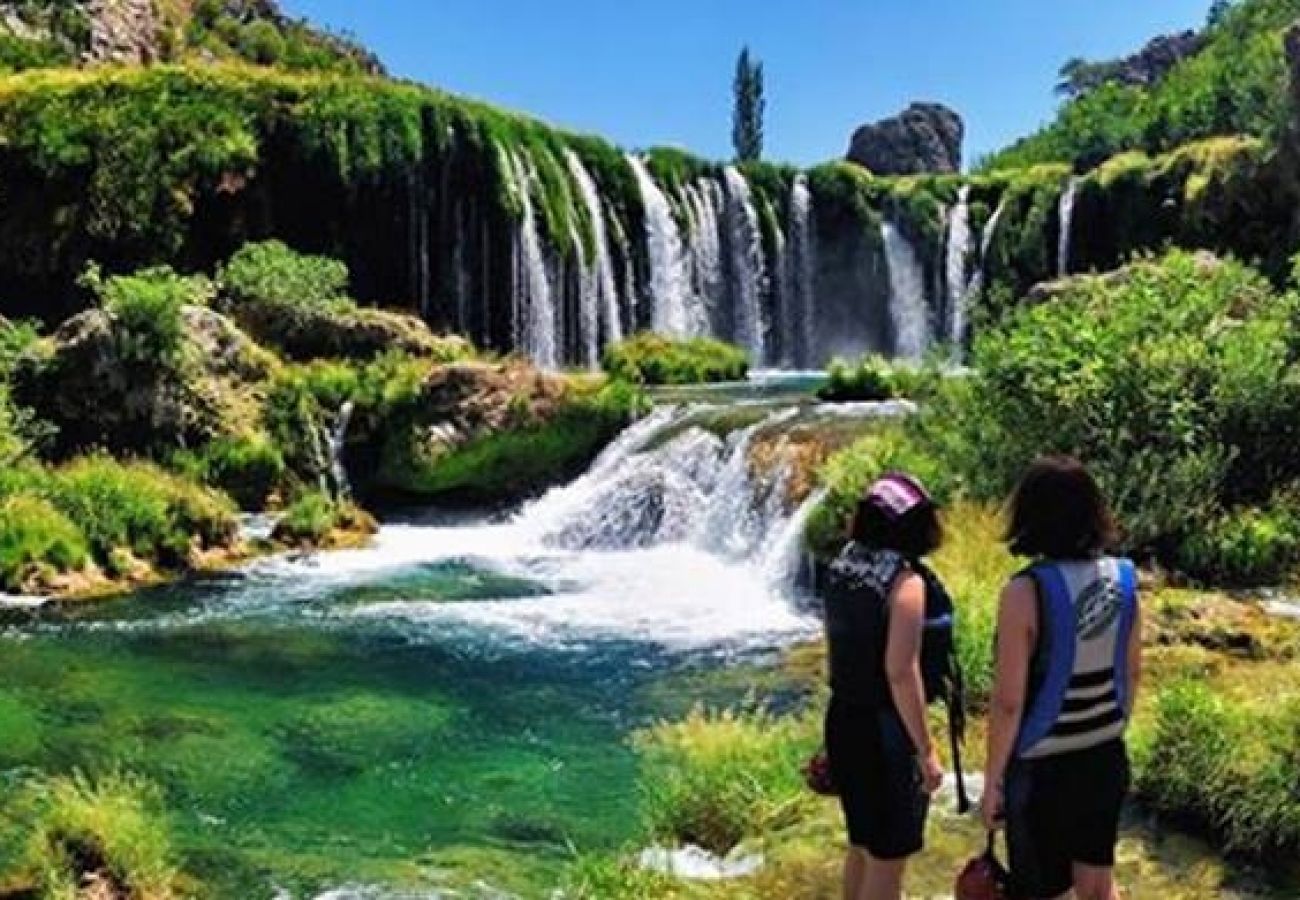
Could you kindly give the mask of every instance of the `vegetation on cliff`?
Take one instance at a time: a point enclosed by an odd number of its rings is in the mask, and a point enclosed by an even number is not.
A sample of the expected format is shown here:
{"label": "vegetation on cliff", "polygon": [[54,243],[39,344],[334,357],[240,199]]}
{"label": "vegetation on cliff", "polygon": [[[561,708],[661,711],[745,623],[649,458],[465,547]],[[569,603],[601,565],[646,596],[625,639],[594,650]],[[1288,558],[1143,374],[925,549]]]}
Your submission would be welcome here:
{"label": "vegetation on cliff", "polygon": [[1022,168],[1046,162],[1061,162],[1089,168],[1122,151],[1139,150],[1154,154],[1169,151],[1187,142],[1223,135],[1243,135],[1276,140],[1288,122],[1287,64],[1283,42],[1284,31],[1300,16],[1300,4],[1293,0],[1242,0],[1228,8],[1206,32],[1204,47],[1151,86],[1108,82],[1065,104],[1051,125],[982,161],[980,168],[986,171]]}

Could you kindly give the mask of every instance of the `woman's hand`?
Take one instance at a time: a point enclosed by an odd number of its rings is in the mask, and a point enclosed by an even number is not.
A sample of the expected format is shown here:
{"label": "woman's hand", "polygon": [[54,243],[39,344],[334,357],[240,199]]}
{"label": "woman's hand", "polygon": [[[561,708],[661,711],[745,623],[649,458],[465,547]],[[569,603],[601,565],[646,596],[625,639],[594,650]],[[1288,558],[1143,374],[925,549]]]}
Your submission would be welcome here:
{"label": "woman's hand", "polygon": [[1002,785],[998,783],[988,783],[981,799],[981,814],[986,830],[991,832],[999,830],[1005,825],[1004,802]]}
{"label": "woman's hand", "polygon": [[928,794],[933,795],[942,785],[944,778],[944,772],[941,761],[936,750],[932,746],[929,751],[918,758],[921,773],[922,789]]}

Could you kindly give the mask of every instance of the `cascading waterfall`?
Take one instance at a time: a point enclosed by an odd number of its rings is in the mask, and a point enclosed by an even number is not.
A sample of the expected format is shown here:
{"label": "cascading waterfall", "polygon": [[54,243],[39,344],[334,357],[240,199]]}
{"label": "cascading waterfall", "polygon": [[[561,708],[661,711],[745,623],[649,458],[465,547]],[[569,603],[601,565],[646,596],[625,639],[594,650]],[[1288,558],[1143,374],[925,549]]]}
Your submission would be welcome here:
{"label": "cascading waterfall", "polygon": [[813,200],[804,175],[797,175],[792,186],[786,250],[788,257],[785,268],[789,285],[786,296],[792,319],[791,327],[787,334],[787,340],[791,349],[787,360],[790,365],[807,366],[815,363],[815,334],[816,316],[814,283],[816,263],[812,222]]}
{"label": "cascading waterfall", "polygon": [[583,274],[584,309],[590,308],[590,327],[586,335],[587,364],[594,365],[599,361],[602,336],[606,342],[620,341],[623,335],[615,275],[609,248],[608,231],[600,195],[594,180],[575,153],[566,150],[567,164],[577,185],[591,224],[595,256]]}
{"label": "cascading waterfall", "polygon": [[894,330],[896,356],[917,361],[923,357],[931,342],[930,316],[924,288],[925,280],[924,272],[913,245],[892,222],[883,221],[881,231],[889,271],[890,293],[890,315]]}
{"label": "cascading waterfall", "polygon": [[1058,275],[1064,277],[1070,272],[1073,221],[1073,217],[1079,182],[1078,177],[1072,177],[1069,182],[1059,201],[1059,223],[1060,229],[1058,245],[1058,260],[1057,269]]}
{"label": "cascading waterfall", "polygon": [[681,234],[670,203],[651,175],[644,161],[634,156],[628,156],[628,161],[636,177],[645,210],[645,225],[650,273],[651,326],[658,332],[679,336],[689,336],[693,331],[688,313],[689,275]]}
{"label": "cascading waterfall", "polygon": [[727,220],[731,267],[731,286],[734,299],[733,306],[735,341],[750,353],[752,364],[760,366],[767,362],[766,343],[767,324],[763,306],[767,286],[766,263],[758,217],[752,201],[750,187],[741,172],[733,166],[728,166],[724,172],[727,195]]}
{"label": "cascading waterfall", "polygon": [[[715,179],[707,178],[684,188],[694,224],[689,243],[692,266],[692,282],[695,294],[704,300],[705,306],[723,296],[725,292],[725,280],[722,268],[722,254],[720,230],[720,215],[724,202],[724,194],[721,186]],[[708,321],[701,323],[707,329]]]}
{"label": "cascading waterfall", "polygon": [[512,187],[518,198],[523,212],[517,235],[515,308],[516,312],[517,343],[539,367],[550,369],[558,368],[561,362],[557,338],[558,319],[552,284],[541,239],[538,230],[532,192],[535,175],[530,165],[513,153],[507,153],[506,157],[512,174]]}
{"label": "cascading waterfall", "polygon": [[948,329],[947,339],[955,346],[960,347],[965,339],[967,304],[972,284],[967,277],[968,266],[972,245],[969,210],[970,186],[963,186],[960,190],[957,203],[950,212],[947,239],[946,272],[948,310]]}

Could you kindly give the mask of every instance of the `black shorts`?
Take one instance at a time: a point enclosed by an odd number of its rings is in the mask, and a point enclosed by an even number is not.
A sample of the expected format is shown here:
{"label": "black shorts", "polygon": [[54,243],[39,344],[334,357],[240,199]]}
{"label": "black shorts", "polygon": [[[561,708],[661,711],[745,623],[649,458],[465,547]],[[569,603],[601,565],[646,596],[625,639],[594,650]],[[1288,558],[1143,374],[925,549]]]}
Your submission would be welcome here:
{"label": "black shorts", "polygon": [[1113,866],[1122,807],[1130,784],[1129,762],[1124,741],[1114,740],[1094,748],[1036,760],[1016,760],[1009,766],[1004,791],[1010,864],[1016,896],[1033,900],[1056,897],[1072,889],[1074,863],[1103,868]]}
{"label": "black shorts", "polygon": [[893,860],[909,857],[922,850],[930,797],[923,790],[921,776],[911,740],[896,712],[889,708],[863,706],[832,698],[826,719],[825,738],[831,773],[838,789],[851,844],[868,852],[876,859]]}

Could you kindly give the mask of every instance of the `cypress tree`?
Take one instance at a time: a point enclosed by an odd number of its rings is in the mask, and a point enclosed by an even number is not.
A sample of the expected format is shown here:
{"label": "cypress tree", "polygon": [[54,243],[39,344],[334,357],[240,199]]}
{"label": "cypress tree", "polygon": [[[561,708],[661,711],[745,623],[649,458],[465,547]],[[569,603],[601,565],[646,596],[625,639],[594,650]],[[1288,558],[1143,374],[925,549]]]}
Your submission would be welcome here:
{"label": "cypress tree", "polygon": [[765,102],[764,93],[764,76],[762,63],[752,59],[749,48],[745,46],[738,57],[734,82],[733,143],[737,161],[745,162],[761,160],[763,150]]}

